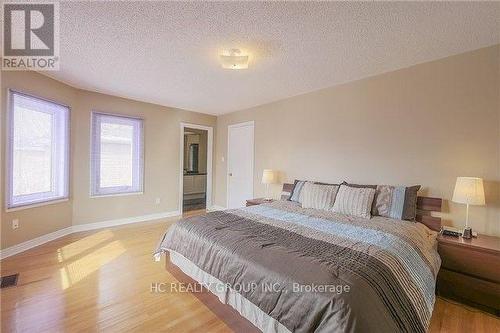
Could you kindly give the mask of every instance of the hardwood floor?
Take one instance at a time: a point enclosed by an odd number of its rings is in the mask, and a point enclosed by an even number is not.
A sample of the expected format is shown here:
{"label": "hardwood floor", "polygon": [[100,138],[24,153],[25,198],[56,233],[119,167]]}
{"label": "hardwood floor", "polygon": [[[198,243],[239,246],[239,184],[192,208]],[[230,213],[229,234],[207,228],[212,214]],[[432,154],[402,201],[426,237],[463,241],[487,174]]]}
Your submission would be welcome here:
{"label": "hardwood floor", "polygon": [[[1,261],[2,276],[20,272],[18,286],[1,290],[1,332],[56,332],[95,331],[122,332],[126,331],[145,332],[165,331],[170,332],[231,332],[236,326],[229,319],[232,314],[221,313],[214,304],[213,298],[207,295],[175,292],[157,293],[151,291],[152,283],[178,283],[178,271],[165,269],[165,262],[153,262],[152,253],[161,235],[175,219],[170,219],[70,235]],[[500,332],[500,320],[494,316],[438,298],[429,332]],[[200,214],[199,210],[188,215]]]}

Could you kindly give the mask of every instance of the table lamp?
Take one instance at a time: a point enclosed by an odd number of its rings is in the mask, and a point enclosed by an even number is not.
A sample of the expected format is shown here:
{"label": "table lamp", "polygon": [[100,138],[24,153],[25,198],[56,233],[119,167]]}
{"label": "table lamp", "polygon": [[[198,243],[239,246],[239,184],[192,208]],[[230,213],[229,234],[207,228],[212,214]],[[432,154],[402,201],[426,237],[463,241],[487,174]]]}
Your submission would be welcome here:
{"label": "table lamp", "polygon": [[457,177],[454,191],[452,201],[458,203],[466,204],[466,218],[465,227],[461,236],[466,239],[470,239],[472,236],[472,228],[468,225],[469,209],[469,205],[485,205],[485,200],[483,182],[482,178],[470,177]]}
{"label": "table lamp", "polygon": [[266,189],[265,200],[269,201],[273,200],[269,197],[269,184],[273,184],[277,183],[277,172],[273,170],[269,169],[265,169],[263,170],[262,179],[262,183],[266,185]]}

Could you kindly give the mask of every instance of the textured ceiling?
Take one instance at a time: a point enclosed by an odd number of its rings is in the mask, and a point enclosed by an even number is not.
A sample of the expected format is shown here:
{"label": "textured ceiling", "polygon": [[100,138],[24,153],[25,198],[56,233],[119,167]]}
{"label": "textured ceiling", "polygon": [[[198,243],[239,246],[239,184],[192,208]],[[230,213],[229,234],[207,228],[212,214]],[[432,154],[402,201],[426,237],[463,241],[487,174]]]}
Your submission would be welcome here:
{"label": "textured ceiling", "polygon": [[[163,105],[214,114],[221,114],[254,106],[338,84],[495,44],[500,43],[500,3],[358,3],[336,2],[323,3],[245,2],[234,3],[194,2],[109,2],[105,3],[63,2],[61,6],[61,71],[46,74],[76,87]],[[249,70],[235,71],[221,69],[218,57],[220,49],[239,48],[251,53]]]}

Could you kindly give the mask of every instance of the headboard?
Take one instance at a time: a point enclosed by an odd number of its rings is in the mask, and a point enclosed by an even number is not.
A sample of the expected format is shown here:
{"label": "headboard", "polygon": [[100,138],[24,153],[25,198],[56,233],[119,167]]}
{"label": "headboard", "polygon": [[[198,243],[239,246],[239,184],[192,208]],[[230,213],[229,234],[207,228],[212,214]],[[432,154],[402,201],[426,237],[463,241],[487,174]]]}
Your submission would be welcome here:
{"label": "headboard", "polygon": [[[417,221],[425,225],[432,230],[439,231],[441,227],[441,217],[430,216],[432,212],[441,212],[442,200],[441,198],[437,198],[417,196],[417,210],[416,221]],[[294,185],[295,184],[285,183],[282,188],[281,199],[286,200],[288,199],[293,189]]]}
{"label": "headboard", "polygon": [[430,216],[432,212],[441,212],[442,204],[442,198],[425,197],[419,196],[417,198],[417,211],[416,220],[422,223],[428,227],[432,230],[439,231],[441,228],[441,217]]}

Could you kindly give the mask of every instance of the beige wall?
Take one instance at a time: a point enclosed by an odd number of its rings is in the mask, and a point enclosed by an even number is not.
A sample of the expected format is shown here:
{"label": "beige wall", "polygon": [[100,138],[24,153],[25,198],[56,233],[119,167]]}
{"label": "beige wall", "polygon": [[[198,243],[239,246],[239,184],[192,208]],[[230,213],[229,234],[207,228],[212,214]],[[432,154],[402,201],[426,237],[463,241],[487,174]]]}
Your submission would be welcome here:
{"label": "beige wall", "polygon": [[[479,231],[500,236],[500,45],[326,89],[215,118],[211,116],[74,89],[40,74],[29,72],[2,72],[0,132],[1,137],[1,183],[0,196],[3,208],[1,214],[1,249],[72,225],[176,210],[178,203],[180,121],[215,127],[217,121],[215,168],[215,204],[226,206],[226,166],[222,159],[227,149],[227,124],[255,119],[255,196],[263,196],[264,188],[260,183],[260,174],[265,167],[282,170],[284,180],[303,178],[335,182],[342,180],[364,183],[409,184],[423,184],[422,194],[451,198],[456,175],[482,176],[486,182],[487,207],[471,207],[472,226]],[[3,205],[5,149],[4,145],[7,87],[68,104],[72,109],[70,200],[63,203],[6,213]],[[145,191],[143,195],[89,198],[90,111],[94,110],[138,116],[145,118]],[[465,213],[463,206],[446,201],[443,215],[447,224],[460,224]],[[20,229],[11,230],[11,221],[19,217]],[[155,205],[155,198],[161,198],[160,205]]]}
{"label": "beige wall", "polygon": [[[456,176],[476,176],[485,178],[487,207],[471,207],[472,228],[481,232],[500,235],[500,78],[499,61],[500,45],[471,52],[341,85],[218,117],[216,141],[216,205],[226,205],[226,163],[221,160],[227,153],[227,125],[250,120],[255,120],[255,169],[254,180],[255,196],[263,196],[264,190],[259,178],[264,167],[283,171],[283,180],[292,181],[296,178],[336,182],[344,180],[357,183],[423,185],[422,194],[445,198],[443,218],[446,224],[460,225],[464,219],[465,207],[448,201],[451,197]],[[274,190],[279,193],[279,185]]]}
{"label": "beige wall", "polygon": [[[74,187],[73,224],[89,223],[118,218],[173,211],[178,209],[178,190],[180,170],[180,122],[186,122],[215,127],[216,118],[212,116],[149,104],[86,91],[79,91],[78,98],[75,108],[75,118],[73,130],[76,135],[74,157],[75,164],[73,181]],[[90,155],[90,114],[92,109],[110,113],[138,116],[144,119],[145,149],[145,162],[144,195],[135,195],[103,197],[90,198],[90,164],[88,159]],[[160,205],[155,204],[155,198],[160,198]]]}
{"label": "beige wall", "polygon": [[[2,123],[5,127],[6,101],[7,89],[12,88],[66,104],[71,107],[71,175],[70,198],[68,202],[6,213],[4,204],[1,215],[1,249],[76,224],[81,224],[142,215],[174,211],[178,209],[178,189],[180,170],[179,152],[180,138],[180,121],[215,127],[216,118],[212,116],[171,108],[75,89],[37,73],[27,72],[2,72]],[[145,150],[145,163],[144,194],[136,195],[90,198],[90,116],[92,109],[110,113],[131,115],[144,118]],[[11,220],[15,218],[20,218],[20,228],[12,231]],[[4,173],[2,172],[1,192],[4,193]],[[2,168],[4,164],[4,145],[2,145]],[[156,197],[161,199],[160,205],[155,204]]]}
{"label": "beige wall", "polygon": [[[5,144],[2,144],[1,149],[2,153],[1,158],[2,171],[1,176],[2,209],[1,216],[1,249],[5,248],[48,233],[71,226],[73,201],[70,195],[70,201],[35,208],[6,213],[4,201],[5,185]],[[5,133],[7,106],[7,100],[8,88],[39,96],[56,101],[60,103],[72,106],[76,98],[77,93],[75,89],[36,73],[24,72],[2,72],[2,87],[1,91],[2,97],[2,112],[1,116],[2,122],[2,133]],[[12,219],[19,218],[20,226],[16,231],[11,228]],[[71,132],[71,150],[73,150],[75,135]],[[5,137],[2,137],[4,143]],[[72,188],[69,189],[71,194]]]}

